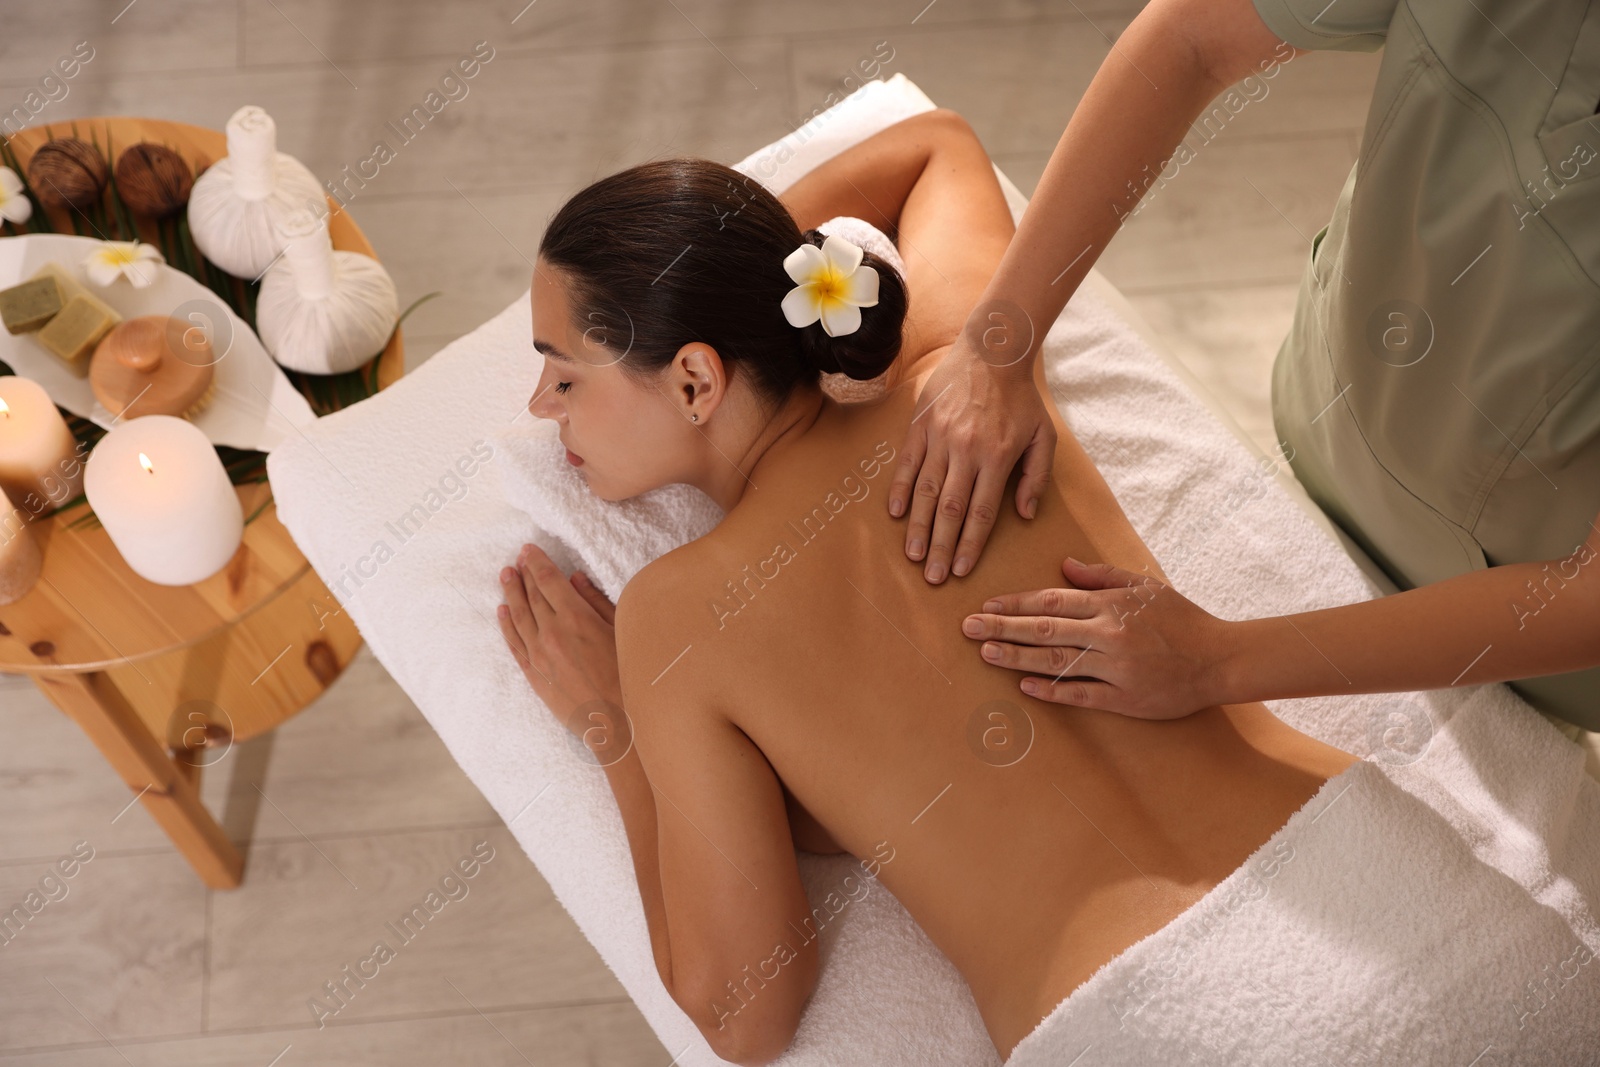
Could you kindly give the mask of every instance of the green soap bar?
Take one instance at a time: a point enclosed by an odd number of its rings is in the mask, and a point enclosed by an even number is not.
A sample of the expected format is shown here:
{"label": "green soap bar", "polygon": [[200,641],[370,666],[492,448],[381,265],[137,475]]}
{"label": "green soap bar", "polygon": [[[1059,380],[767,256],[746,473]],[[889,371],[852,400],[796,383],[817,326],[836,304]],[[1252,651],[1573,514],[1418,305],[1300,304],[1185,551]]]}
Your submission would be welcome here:
{"label": "green soap bar", "polygon": [[40,277],[0,291],[0,317],[9,333],[16,334],[38,330],[51,320],[62,309],[66,298],[56,279],[52,277]]}
{"label": "green soap bar", "polygon": [[87,296],[74,296],[66,305],[37,335],[40,344],[67,364],[74,374],[80,377],[87,375],[89,357],[100,340],[117,324],[118,316],[99,301]]}
{"label": "green soap bar", "polygon": [[54,278],[61,289],[63,306],[76,295],[89,295],[87,290],[67,271],[54,261],[46,261],[31,275],[32,279]]}
{"label": "green soap bar", "polygon": [[115,311],[81,285],[73,276],[54,262],[46,262],[33,274],[32,279],[53,278],[61,289],[63,308],[76,297],[82,297],[111,318],[114,324],[122,322],[122,317]]}

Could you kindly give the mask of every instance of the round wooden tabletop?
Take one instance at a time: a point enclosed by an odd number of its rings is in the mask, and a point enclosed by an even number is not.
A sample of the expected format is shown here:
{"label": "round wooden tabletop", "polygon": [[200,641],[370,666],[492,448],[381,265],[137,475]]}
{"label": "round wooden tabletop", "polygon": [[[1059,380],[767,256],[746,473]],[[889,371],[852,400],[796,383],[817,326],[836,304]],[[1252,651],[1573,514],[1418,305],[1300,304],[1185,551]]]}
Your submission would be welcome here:
{"label": "round wooden tabletop", "polygon": [[[270,485],[264,482],[235,487],[248,522],[238,551],[221,571],[193,585],[174,587],[151,583],[133,572],[99,525],[68,527],[88,510],[84,503],[28,523],[44,557],[41,579],[21,600],[0,607],[0,670],[16,673],[74,673],[133,665],[211,640],[292,588],[320,590],[324,604],[307,606],[307,617],[339,613],[339,605],[323,589],[270,503]],[[199,170],[227,154],[223,132],[161,120],[115,117],[77,120],[26,129],[8,142],[23,166],[37,147],[51,137],[95,137],[111,163],[126,146],[142,141],[166,144]],[[334,248],[373,255],[373,250],[352,217],[330,198],[329,231]],[[399,328],[378,360],[379,389],[404,375],[403,345]],[[52,229],[74,233],[70,217],[51,211]],[[139,220],[143,238],[154,243],[154,224]]]}

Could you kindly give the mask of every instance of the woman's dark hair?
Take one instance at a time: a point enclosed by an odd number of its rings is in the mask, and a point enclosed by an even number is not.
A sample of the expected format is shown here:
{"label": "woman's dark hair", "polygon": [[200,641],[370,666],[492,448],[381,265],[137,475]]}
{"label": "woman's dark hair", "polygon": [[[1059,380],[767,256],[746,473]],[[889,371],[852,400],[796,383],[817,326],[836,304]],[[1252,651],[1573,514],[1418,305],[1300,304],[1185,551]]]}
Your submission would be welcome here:
{"label": "woman's dark hair", "polygon": [[781,403],[796,385],[829,371],[864,380],[883,374],[900,350],[907,300],[903,280],[890,264],[867,251],[862,262],[879,272],[878,304],[862,309],[861,327],[846,336],[828,337],[820,321],[801,329],[788,324],[781,302],[794,284],[782,262],[803,240],[821,246],[824,236],[815,229],[802,233],[786,207],[760,183],[724,165],[694,157],[648,162],[599,180],[572,197],[554,216],[543,235],[538,253],[568,281],[574,324],[588,327],[590,337],[620,355],[624,369],[651,373],[669,365],[682,345],[698,341],[712,346],[735,374],[749,373],[755,390],[771,402]]}

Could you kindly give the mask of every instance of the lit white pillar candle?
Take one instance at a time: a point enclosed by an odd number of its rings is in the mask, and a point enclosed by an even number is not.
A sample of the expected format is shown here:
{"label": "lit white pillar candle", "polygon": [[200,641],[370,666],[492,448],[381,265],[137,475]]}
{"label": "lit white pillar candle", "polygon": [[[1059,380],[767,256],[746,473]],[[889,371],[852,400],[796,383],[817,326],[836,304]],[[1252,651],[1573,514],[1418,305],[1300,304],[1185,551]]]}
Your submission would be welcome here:
{"label": "lit white pillar candle", "polygon": [[165,585],[188,585],[216,573],[232,558],[243,538],[243,516],[236,492],[216,451],[204,432],[186,419],[164,415],[150,415],[129,419],[106,433],[87,460],[84,483],[89,504],[129,567],[146,580]]}
{"label": "lit white pillar candle", "polygon": [[26,594],[38,580],[42,566],[42,556],[28,524],[29,518],[21,509],[12,504],[4,492],[0,490],[0,605],[13,603]]}
{"label": "lit white pillar candle", "polygon": [[61,414],[42,385],[30,379],[9,375],[0,377],[0,488],[9,496],[14,506],[34,516],[45,515],[82,492],[83,465],[78,456],[78,445]]}

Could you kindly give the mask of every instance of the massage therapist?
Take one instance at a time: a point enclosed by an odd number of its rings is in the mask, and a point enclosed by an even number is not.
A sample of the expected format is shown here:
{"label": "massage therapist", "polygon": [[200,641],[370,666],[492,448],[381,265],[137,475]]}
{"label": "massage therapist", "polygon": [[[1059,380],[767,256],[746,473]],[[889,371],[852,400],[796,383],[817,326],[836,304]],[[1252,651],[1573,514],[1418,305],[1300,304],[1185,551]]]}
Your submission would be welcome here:
{"label": "massage therapist", "polygon": [[1048,475],[1054,431],[1030,376],[1037,348],[1009,365],[983,352],[994,309],[1050,324],[1129,212],[1140,178],[1163,170],[1192,123],[1232,83],[1276,74],[1280,62],[1307,49],[1385,50],[1360,154],[1326,228],[1313,240],[1293,323],[1272,371],[1273,418],[1296,475],[1311,496],[1405,591],[1371,601],[1288,617],[1225,623],[1158,582],[1107,566],[1063,562],[1064,588],[1001,594],[963,624],[989,662],[1025,673],[1021,688],[1047,700],[1150,718],[1174,718],[1213,704],[1312,695],[1427,689],[1505,681],[1575,740],[1600,729],[1600,73],[1600,3],[1569,0],[1152,0],[1116,43],[1071,118],[1000,266],[961,339],[926,384],[889,500],[891,515],[910,513],[906,550],[934,583],[967,572],[982,549],[1013,467],[1022,465],[1014,506],[1027,518]]}

